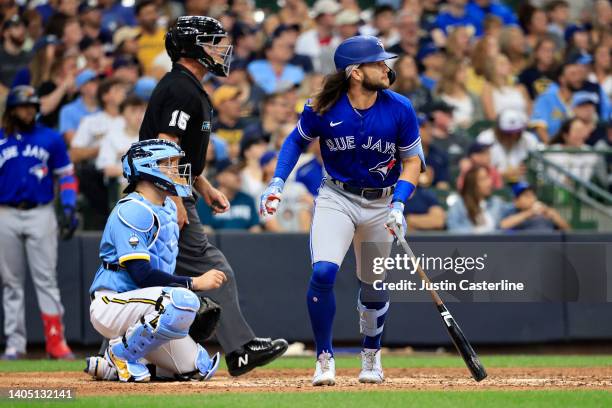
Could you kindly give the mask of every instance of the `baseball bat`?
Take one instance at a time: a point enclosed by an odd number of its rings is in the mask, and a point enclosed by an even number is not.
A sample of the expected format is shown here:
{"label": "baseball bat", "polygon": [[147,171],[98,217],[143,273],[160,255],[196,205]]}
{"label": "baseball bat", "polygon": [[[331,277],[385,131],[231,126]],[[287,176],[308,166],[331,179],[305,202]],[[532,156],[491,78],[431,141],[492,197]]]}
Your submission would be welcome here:
{"label": "baseball bat", "polygon": [[[464,334],[456,321],[446,307],[444,303],[436,291],[432,289],[430,293],[443,321],[448,332],[457,350],[463,359],[473,378],[478,382],[487,377],[487,373],[478,356]],[[397,228],[394,228],[393,231],[400,244],[408,256],[413,259],[414,254],[404,237],[399,232]],[[422,281],[428,284],[431,282],[421,267],[417,265],[417,272]]]}

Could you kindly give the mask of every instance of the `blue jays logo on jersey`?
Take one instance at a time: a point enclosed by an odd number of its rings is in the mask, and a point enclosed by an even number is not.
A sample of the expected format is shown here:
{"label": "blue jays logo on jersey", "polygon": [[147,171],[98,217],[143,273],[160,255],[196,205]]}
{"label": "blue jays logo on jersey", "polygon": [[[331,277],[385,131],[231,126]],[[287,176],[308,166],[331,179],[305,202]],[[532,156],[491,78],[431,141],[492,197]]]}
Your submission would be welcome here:
{"label": "blue jays logo on jersey", "polygon": [[373,173],[379,174],[382,178],[384,180],[390,172],[393,167],[394,167],[396,163],[396,158],[395,160],[394,156],[390,156],[387,159],[379,163],[375,166],[369,169],[370,172]]}
{"label": "blue jays logo on jersey", "polygon": [[45,177],[48,175],[49,171],[48,167],[44,164],[40,164],[33,166],[29,169],[29,173],[33,175],[37,178],[39,182]]}

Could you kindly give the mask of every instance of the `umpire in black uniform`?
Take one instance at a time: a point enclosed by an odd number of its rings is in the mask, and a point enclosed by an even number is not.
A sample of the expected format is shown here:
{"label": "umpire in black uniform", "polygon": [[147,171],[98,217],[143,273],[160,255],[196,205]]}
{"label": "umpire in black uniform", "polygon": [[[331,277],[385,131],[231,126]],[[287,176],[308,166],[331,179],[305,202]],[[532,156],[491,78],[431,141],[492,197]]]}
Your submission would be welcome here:
{"label": "umpire in black uniform", "polygon": [[[173,63],[172,71],[165,75],[154,90],[148,105],[140,131],[140,140],[162,138],[177,142],[185,152],[184,162],[191,163],[193,186],[215,213],[221,213],[229,210],[229,202],[223,193],[212,186],[202,174],[211,130],[212,104],[200,81],[207,72],[220,76],[227,76],[232,52],[232,46],[220,22],[212,18],[201,16],[182,16],[166,35],[165,47]],[[197,215],[194,197],[184,198],[172,197],[177,205],[180,235],[176,274],[187,276],[198,276],[213,268],[223,271],[229,280],[220,289],[205,293],[221,305],[222,311],[216,335],[226,355],[226,360],[230,374],[235,376],[243,374],[258,366],[266,364],[286,352],[287,342],[283,339],[276,340],[257,338],[243,316],[239,306],[237,288],[234,273],[223,254],[209,242]]]}

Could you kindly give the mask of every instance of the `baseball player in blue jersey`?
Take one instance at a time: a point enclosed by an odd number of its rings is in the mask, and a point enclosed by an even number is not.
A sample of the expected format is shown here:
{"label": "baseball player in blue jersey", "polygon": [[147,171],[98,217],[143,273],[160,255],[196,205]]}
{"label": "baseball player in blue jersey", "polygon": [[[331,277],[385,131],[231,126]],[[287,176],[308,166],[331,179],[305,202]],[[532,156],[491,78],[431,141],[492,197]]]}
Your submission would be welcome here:
{"label": "baseball player in blue jersey", "polygon": [[122,159],[124,174],[128,180],[127,196],[119,201],[109,217],[101,240],[100,251],[101,264],[90,288],[91,299],[90,318],[93,326],[101,335],[111,340],[104,357],[88,357],[85,371],[98,379],[143,382],[149,381],[152,375],[146,364],[155,365],[155,377],[206,380],[214,374],[220,361],[218,352],[211,358],[203,347],[195,342],[188,334],[200,307],[200,299],[190,290],[211,290],[220,287],[226,278],[223,272],[213,269],[195,278],[175,276],[174,272],[178,250],[179,233],[176,206],[169,196],[187,197],[191,194],[190,164],[178,164],[184,153],[174,142],[156,139],[134,143]]}
{"label": "baseball player in blue jersey", "polygon": [[4,333],[7,338],[4,359],[16,359],[26,353],[26,334],[24,292],[24,284],[27,262],[35,288],[43,322],[47,354],[53,358],[74,358],[65,341],[62,321],[63,309],[57,284],[57,267],[58,226],[53,206],[55,181],[59,182],[61,203],[63,208],[61,227],[63,238],[70,238],[78,224],[75,213],[76,195],[76,183],[73,173],[73,166],[68,156],[66,147],[60,134],[48,128],[36,124],[36,118],[40,105],[40,101],[33,88],[28,86],[18,86],[9,91],[0,133],[0,272],[3,287]]}
{"label": "baseball player in blue jersey", "polygon": [[[338,46],[334,56],[337,72],[326,77],[322,89],[305,107],[296,127],[283,144],[276,169],[275,176],[261,197],[260,210],[265,215],[273,214],[282,196],[283,185],[303,150],[318,137],[321,150],[325,173],[315,204],[310,241],[313,271],[307,295],[307,304],[316,343],[317,359],[313,385],[333,385],[335,381],[335,367],[332,344],[332,327],[335,311],[335,301],[333,289],[336,274],[352,241],[358,263],[357,274],[361,281],[358,305],[361,332],[364,336],[359,382],[378,383],[384,380],[380,352],[384,324],[389,305],[388,292],[375,290],[360,265],[361,244],[365,242],[390,243],[394,240],[390,231],[396,228],[405,234],[404,203],[414,192],[419,174],[425,168],[416,115],[408,99],[388,89],[396,74],[384,62],[397,56],[384,51],[381,41],[371,36],[355,36],[346,40]],[[381,245],[381,256],[388,256],[390,245]]]}

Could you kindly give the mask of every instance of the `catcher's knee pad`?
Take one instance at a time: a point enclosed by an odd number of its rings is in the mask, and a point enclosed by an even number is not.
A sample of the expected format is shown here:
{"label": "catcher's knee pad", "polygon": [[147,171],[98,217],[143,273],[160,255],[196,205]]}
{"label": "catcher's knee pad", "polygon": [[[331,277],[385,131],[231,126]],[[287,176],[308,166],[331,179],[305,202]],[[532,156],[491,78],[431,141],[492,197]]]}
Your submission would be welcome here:
{"label": "catcher's knee pad", "polygon": [[340,267],[334,263],[325,261],[316,262],[313,266],[313,272],[311,278],[311,283],[318,285],[333,285],[335,281],[336,275]]}
{"label": "catcher's knee pad", "polygon": [[162,292],[165,297],[169,298],[170,302],[164,308],[158,319],[156,331],[159,335],[167,338],[168,340],[173,339],[178,339],[184,337],[189,333],[189,329],[193,322],[196,314],[200,306],[200,299],[192,292],[184,288],[172,287],[165,287]]}
{"label": "catcher's knee pad", "polygon": [[358,309],[360,320],[360,333],[366,336],[373,337],[381,334],[384,328],[384,319],[389,307],[389,301],[380,304],[383,306],[379,308],[371,308],[359,301],[358,302]]}

